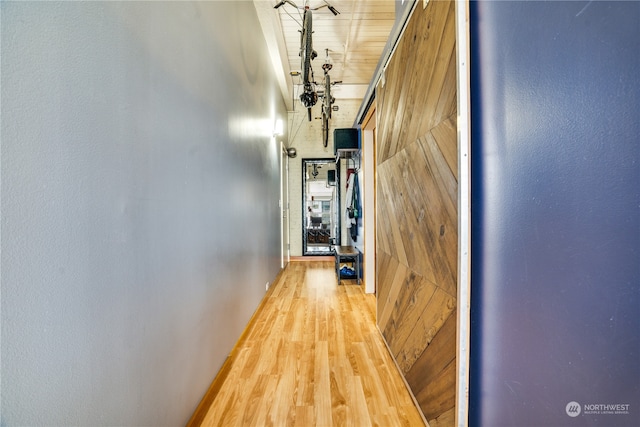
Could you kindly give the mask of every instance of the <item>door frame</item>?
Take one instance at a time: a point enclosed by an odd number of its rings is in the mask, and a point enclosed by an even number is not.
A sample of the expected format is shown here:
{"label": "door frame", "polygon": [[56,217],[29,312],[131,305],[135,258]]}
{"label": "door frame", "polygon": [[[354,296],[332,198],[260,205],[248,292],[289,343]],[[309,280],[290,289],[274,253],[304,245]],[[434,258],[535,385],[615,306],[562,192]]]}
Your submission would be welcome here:
{"label": "door frame", "polygon": [[279,204],[281,212],[280,217],[281,251],[281,268],[284,268],[290,261],[290,225],[289,223],[290,209],[288,185],[289,181],[289,156],[287,155],[286,148],[283,141],[280,141],[281,162],[280,163],[280,197]]}
{"label": "door frame", "polygon": [[333,255],[333,248],[326,252],[317,252],[319,253],[309,252],[307,249],[306,208],[307,183],[306,174],[306,165],[316,163],[333,163],[335,166],[335,175],[336,187],[332,201],[335,214],[334,220],[337,227],[335,238],[334,245],[340,244],[341,222],[341,207],[340,199],[341,195],[340,186],[340,167],[335,158],[302,158],[301,175],[302,188],[301,195],[301,207],[302,219],[301,223],[302,243],[302,256],[320,256]]}

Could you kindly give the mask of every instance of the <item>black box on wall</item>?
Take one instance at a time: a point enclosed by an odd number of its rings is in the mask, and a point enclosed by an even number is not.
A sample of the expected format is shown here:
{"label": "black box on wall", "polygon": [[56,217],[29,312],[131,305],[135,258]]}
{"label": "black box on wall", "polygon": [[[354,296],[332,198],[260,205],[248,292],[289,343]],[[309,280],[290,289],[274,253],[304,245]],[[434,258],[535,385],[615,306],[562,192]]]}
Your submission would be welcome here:
{"label": "black box on wall", "polygon": [[341,129],[334,129],[334,153],[337,154],[339,150],[344,150],[351,151],[359,149],[359,138],[358,129],[354,128],[343,128]]}

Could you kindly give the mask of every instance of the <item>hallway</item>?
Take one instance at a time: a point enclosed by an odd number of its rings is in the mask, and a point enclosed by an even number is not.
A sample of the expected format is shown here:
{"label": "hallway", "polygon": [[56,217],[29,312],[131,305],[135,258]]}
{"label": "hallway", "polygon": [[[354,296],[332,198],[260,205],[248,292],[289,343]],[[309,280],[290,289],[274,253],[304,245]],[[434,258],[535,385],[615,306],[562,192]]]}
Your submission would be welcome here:
{"label": "hallway", "polygon": [[312,426],[423,425],[423,421],[391,359],[375,323],[375,296],[363,293],[363,286],[355,285],[355,281],[345,280],[337,287],[333,262],[328,261],[291,262],[272,286],[189,424],[193,426],[244,425]]}
{"label": "hallway", "polygon": [[[429,426],[640,426],[640,120],[640,2],[335,0],[342,17],[326,14],[326,31],[349,36],[349,50],[365,37],[347,22],[347,2],[361,11],[375,2],[395,7],[395,15],[361,13],[361,19],[394,21],[393,38],[375,29],[375,43],[384,43],[388,55],[366,61],[322,49],[320,13],[314,21],[317,77],[326,52],[333,56],[332,81],[339,80],[330,129],[358,129],[358,149],[349,158],[337,155],[332,135],[324,146],[321,120],[310,119],[296,97],[300,79],[286,72],[270,41],[288,16],[271,1],[98,1],[0,1],[0,171],[0,426],[64,426],[341,425]],[[340,194],[340,245],[354,245],[364,256],[366,285],[376,296],[350,281],[337,285],[332,260],[304,259],[304,161],[337,159],[336,186]],[[377,67],[368,84],[337,76],[341,64]],[[354,228],[345,201],[349,172],[362,200]],[[590,410],[601,405],[630,409],[613,415]],[[349,97],[337,96],[344,86],[352,86]],[[297,68],[296,50],[285,62]]]}

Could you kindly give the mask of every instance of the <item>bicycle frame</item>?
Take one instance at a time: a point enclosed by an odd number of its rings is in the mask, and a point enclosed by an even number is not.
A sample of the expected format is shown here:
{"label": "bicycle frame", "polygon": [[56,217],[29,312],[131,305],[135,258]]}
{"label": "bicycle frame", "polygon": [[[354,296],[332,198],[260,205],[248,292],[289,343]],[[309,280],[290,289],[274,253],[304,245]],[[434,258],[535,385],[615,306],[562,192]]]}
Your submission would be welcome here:
{"label": "bicycle frame", "polygon": [[[326,51],[326,60],[322,67],[324,72],[324,87],[322,109],[322,124],[323,146],[327,147],[328,143],[329,127],[329,119],[331,118],[332,104],[336,101],[331,94],[331,85],[332,85],[329,72],[332,68],[327,48]],[[338,83],[336,81],[332,84]]]}
{"label": "bicycle frame", "polygon": [[327,7],[335,16],[340,13],[332,6],[325,0],[323,0],[323,4],[319,6],[312,8],[308,5],[309,0],[304,0],[303,6],[299,6],[291,0],[282,0],[273,8],[276,9],[282,6],[286,3],[297,9],[304,10],[318,10],[322,8]]}

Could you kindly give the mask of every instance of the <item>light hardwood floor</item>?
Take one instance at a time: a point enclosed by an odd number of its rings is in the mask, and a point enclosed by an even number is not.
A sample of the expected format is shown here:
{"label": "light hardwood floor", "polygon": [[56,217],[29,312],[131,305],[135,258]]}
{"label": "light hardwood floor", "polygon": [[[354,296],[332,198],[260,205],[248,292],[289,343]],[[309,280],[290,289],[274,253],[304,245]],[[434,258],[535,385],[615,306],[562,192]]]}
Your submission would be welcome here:
{"label": "light hardwood floor", "polygon": [[291,262],[268,292],[258,310],[190,422],[194,426],[425,426],[402,379],[389,355],[375,323],[375,296],[363,293],[363,287],[345,279],[338,287],[333,261]]}

